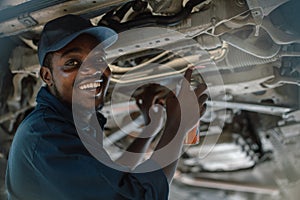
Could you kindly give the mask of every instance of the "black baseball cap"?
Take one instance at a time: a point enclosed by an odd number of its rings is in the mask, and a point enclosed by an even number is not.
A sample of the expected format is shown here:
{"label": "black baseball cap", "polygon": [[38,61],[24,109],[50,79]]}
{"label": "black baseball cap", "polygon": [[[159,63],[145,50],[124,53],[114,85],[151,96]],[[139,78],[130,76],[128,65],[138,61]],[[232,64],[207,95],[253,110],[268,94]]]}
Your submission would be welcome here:
{"label": "black baseball cap", "polygon": [[38,44],[38,57],[40,65],[42,66],[47,53],[57,51],[65,46],[81,34],[86,33],[91,35],[95,37],[101,44],[104,49],[108,47],[114,43],[118,39],[117,33],[113,30],[107,27],[99,26],[93,26],[89,19],[86,19],[77,15],[68,14],[64,16],[57,18],[45,24],[43,31],[42,31],[40,40]]}

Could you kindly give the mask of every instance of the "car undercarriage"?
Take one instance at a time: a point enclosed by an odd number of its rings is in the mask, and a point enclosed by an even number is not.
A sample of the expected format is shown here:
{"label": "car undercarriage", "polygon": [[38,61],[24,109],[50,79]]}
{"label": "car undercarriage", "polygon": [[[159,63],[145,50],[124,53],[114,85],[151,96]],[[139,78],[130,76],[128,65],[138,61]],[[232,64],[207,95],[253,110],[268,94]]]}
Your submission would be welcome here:
{"label": "car undercarriage", "polygon": [[246,199],[288,199],[297,200],[300,195],[300,76],[300,29],[299,16],[300,2],[296,0],[275,0],[271,1],[255,0],[137,0],[130,1],[112,0],[57,0],[53,1],[23,0],[2,0],[0,4],[0,94],[0,199],[5,199],[4,176],[9,149],[16,129],[22,120],[34,107],[36,94],[43,84],[39,77],[39,65],[37,57],[37,46],[42,28],[47,21],[69,13],[77,14],[90,19],[96,25],[106,26],[115,30],[119,36],[118,42],[107,49],[107,57],[112,74],[110,85],[102,112],[108,119],[105,131],[104,145],[114,159],[119,156],[119,148],[125,148],[141,130],[143,121],[133,98],[141,93],[146,85],[152,83],[161,84],[165,89],[162,99],[168,90],[175,90],[184,71],[191,66],[196,68],[193,73],[191,85],[195,86],[199,82],[205,82],[208,86],[209,97],[205,114],[201,119],[200,130],[201,142],[196,145],[186,145],[179,162],[176,174],[171,188],[170,199]]}

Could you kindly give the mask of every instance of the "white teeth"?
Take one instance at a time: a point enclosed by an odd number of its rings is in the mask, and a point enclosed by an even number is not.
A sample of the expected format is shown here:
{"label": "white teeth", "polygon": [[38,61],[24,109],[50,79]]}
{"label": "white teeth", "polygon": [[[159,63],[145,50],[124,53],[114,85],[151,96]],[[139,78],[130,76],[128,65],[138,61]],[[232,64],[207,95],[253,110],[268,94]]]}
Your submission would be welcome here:
{"label": "white teeth", "polygon": [[96,89],[96,88],[101,86],[101,82],[103,81],[99,81],[97,82],[89,83],[82,85],[79,86],[79,88],[83,90],[88,89]]}

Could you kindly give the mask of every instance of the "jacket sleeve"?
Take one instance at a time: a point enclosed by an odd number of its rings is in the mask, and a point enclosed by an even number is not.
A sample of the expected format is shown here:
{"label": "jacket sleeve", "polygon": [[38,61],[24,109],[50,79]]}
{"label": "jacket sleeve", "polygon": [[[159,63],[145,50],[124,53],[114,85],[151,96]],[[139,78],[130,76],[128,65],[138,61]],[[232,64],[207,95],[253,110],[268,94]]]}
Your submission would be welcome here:
{"label": "jacket sleeve", "polygon": [[[33,164],[36,168],[36,174],[39,174],[39,184],[44,185],[43,190],[47,190],[45,192],[41,192],[42,196],[47,194],[47,197],[40,199],[61,199],[80,199],[114,199],[159,200],[168,199],[168,184],[164,173],[160,170],[142,173],[126,172],[120,171],[107,166],[91,156],[87,155],[68,155],[51,153],[47,150],[47,155],[37,154]],[[46,147],[44,144],[42,148]]]}
{"label": "jacket sleeve", "polygon": [[[51,200],[56,199],[60,200],[104,199],[109,199],[156,200],[161,200],[168,199],[169,188],[167,180],[162,170],[153,171],[142,173],[127,172],[108,166],[92,156],[86,149],[77,135],[61,132],[59,124],[53,132],[41,134],[34,149],[33,155],[24,160],[26,165],[21,164],[18,166],[27,166],[20,169],[22,176],[17,179],[24,177],[28,180],[26,185],[19,186],[23,189],[22,196],[22,200],[33,195],[35,199]],[[106,152],[99,150],[99,156],[105,157],[105,159],[110,159]],[[145,165],[155,164],[148,161]],[[66,130],[65,126],[63,129]]]}

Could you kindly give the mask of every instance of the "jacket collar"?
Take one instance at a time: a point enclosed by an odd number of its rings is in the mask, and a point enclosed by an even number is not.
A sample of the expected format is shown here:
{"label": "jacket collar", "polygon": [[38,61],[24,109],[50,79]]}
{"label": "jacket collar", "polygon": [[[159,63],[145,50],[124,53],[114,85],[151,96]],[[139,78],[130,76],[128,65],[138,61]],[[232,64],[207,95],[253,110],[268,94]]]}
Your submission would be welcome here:
{"label": "jacket collar", "polygon": [[36,100],[38,105],[36,106],[44,106],[48,107],[59,114],[60,115],[67,120],[73,123],[73,119],[72,110],[70,106],[62,102],[56,97],[50,93],[48,89],[45,86],[41,88],[37,96],[37,98]]}
{"label": "jacket collar", "polygon": [[[66,120],[74,124],[74,120],[71,106],[66,104],[62,102],[56,97],[51,94],[46,87],[42,87],[39,92],[37,96],[37,100],[38,106],[44,106],[48,107],[56,112]],[[106,118],[98,111],[94,111],[96,112],[96,115],[95,115],[101,128],[103,129],[106,122]]]}

